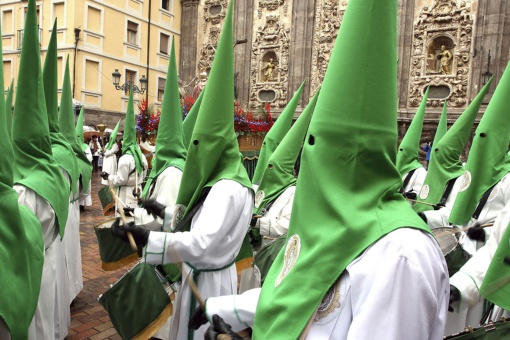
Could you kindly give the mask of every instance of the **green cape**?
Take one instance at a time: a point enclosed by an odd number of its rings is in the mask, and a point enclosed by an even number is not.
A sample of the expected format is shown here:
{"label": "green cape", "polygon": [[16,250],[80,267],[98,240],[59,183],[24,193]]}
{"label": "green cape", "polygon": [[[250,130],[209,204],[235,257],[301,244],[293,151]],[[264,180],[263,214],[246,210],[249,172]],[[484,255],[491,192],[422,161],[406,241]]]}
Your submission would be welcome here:
{"label": "green cape", "polygon": [[[80,128],[82,133],[81,137],[77,137],[75,125],[75,115],[72,100],[72,93],[70,80],[69,63],[69,55],[67,58],[63,81],[61,99],[59,118],[59,125],[61,133],[69,143],[77,159],[81,179],[82,191],[87,192],[92,175],[92,164],[86,156],[82,147],[83,143],[83,127]],[[78,198],[76,195],[74,199]]]}
{"label": "green cape", "polygon": [[301,85],[278,118],[274,124],[265,136],[262,145],[257,163],[252,180],[252,183],[257,184],[260,182],[262,175],[266,168],[270,157],[290,128],[297,107],[305,84],[305,80]]}
{"label": "green cape", "polygon": [[76,195],[77,187],[76,183],[79,181],[80,172],[77,159],[69,143],[60,131],[58,112],[58,92],[57,51],[57,43],[56,39],[57,29],[57,21],[55,20],[45,60],[43,71],[43,77],[45,94],[46,106],[48,117],[48,122],[53,156],[59,166],[65,170],[69,176],[70,182],[70,188],[74,196]]}
{"label": "green cape", "polygon": [[259,214],[268,204],[272,202],[289,187],[295,184],[297,180],[294,176],[293,172],[295,164],[303,143],[317,100],[320,88],[311,100],[295,123],[282,140],[269,159],[268,164],[262,176],[257,192],[254,213]]}
{"label": "green cape", "polygon": [[[441,198],[449,181],[459,177],[465,172],[461,161],[459,157],[471,133],[473,125],[478,113],[479,108],[492,80],[492,78],[475,98],[440,141],[434,144],[428,169],[424,184],[420,193],[419,200],[431,204],[436,204],[440,203]],[[433,206],[418,203],[413,206],[415,211],[420,212],[433,209]]]}
{"label": "green cape", "polygon": [[[429,230],[400,193],[401,177],[395,165],[397,138],[397,30],[397,0],[350,0],[347,7],[305,141],[286,245],[278,255],[270,270],[263,286],[255,315],[253,339],[297,339],[300,335],[329,289],[338,279],[349,264],[380,238],[398,228],[406,227]],[[379,53],[367,53],[370,49]]]}
{"label": "green cape", "polygon": [[9,139],[9,141],[12,141],[12,109],[13,89],[13,80],[11,80],[11,84],[9,88],[8,89],[7,95],[5,99],[5,103],[7,131]]}
{"label": "green cape", "polygon": [[124,132],[122,148],[122,153],[132,155],[135,161],[136,172],[140,175],[144,169],[143,158],[145,157],[142,153],[138,145],[136,137],[135,117],[134,113],[133,96],[133,92],[131,87],[129,94],[129,98],[128,105],[126,113],[126,119],[124,125]]}
{"label": "green cape", "polygon": [[111,150],[111,149],[116,142],[117,135],[121,120],[119,120],[112,132],[110,136],[108,144],[106,146],[105,150]]}
{"label": "green cape", "polygon": [[[44,256],[44,245],[41,225],[33,213],[26,207],[18,204],[18,195],[12,187],[13,183],[13,170],[14,156],[11,143],[9,138],[1,138],[0,147],[3,155],[0,164],[0,260],[2,264],[0,279],[2,290],[0,296],[0,319],[3,319],[11,334],[13,340],[28,339],[28,329],[32,320],[38,301]],[[5,137],[8,133],[9,124],[6,119],[7,115],[12,116],[12,106],[7,106],[4,102],[4,96],[0,95],[0,133]],[[0,68],[0,93],[4,94],[3,68]],[[0,53],[0,65],[3,65],[3,57]],[[0,38],[0,51],[2,51],[2,42]]]}
{"label": "green cape", "polygon": [[52,155],[50,137],[40,61],[40,47],[38,39],[38,27],[36,17],[35,1],[30,1],[28,5],[21,53],[12,129],[13,143],[12,142],[15,157],[14,178],[14,183],[28,187],[49,202],[55,213],[60,235],[63,236],[68,214],[69,198],[69,185]]}
{"label": "green cape", "polygon": [[508,65],[476,130],[465,167],[466,171],[465,177],[466,185],[462,187],[456,199],[448,221],[457,225],[462,225],[468,222],[473,214],[477,205],[484,193],[510,171],[510,164],[507,153],[510,140],[510,113],[508,109],[510,105],[510,69]]}
{"label": "green cape", "polygon": [[211,187],[217,182],[223,179],[227,179],[235,181],[246,187],[251,189],[251,184],[246,171],[242,163],[237,140],[234,130],[234,62],[233,39],[233,24],[232,20],[233,4],[232,0],[229,6],[208,81],[207,90],[204,94],[192,136],[192,142],[189,148],[184,168],[177,200],[177,204],[185,207],[185,214],[192,208],[204,188]]}
{"label": "green cape", "polygon": [[424,118],[426,110],[426,105],[429,92],[428,86],[420,105],[406,133],[399,146],[396,165],[401,175],[404,176],[411,171],[422,167],[418,157],[420,148],[420,142],[422,131]]}
{"label": "green cape", "polygon": [[182,124],[183,134],[183,139],[184,145],[186,150],[188,150],[191,142],[192,135],[197,118],[198,114],[205,91],[206,87],[204,87],[201,92],[199,96],[193,105],[188,114],[185,118]]}

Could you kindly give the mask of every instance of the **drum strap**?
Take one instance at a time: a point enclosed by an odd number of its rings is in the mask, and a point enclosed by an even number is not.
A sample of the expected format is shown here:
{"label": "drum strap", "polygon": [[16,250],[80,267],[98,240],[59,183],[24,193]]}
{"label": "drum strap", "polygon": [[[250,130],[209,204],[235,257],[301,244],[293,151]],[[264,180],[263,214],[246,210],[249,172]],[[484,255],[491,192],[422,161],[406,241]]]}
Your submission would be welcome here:
{"label": "drum strap", "polygon": [[414,170],[412,170],[407,174],[405,180],[404,178],[403,184],[401,188],[401,192],[402,194],[405,193],[405,189],[409,183],[416,170],[415,168]]}
{"label": "drum strap", "polygon": [[455,179],[451,179],[448,183],[444,192],[439,203],[443,205],[445,204],[450,194],[457,179],[456,177]]}
{"label": "drum strap", "polygon": [[494,185],[485,192],[480,200],[480,201],[475,210],[475,211],[472,216],[474,219],[478,219],[478,218],[490,195],[495,186],[496,185]]}

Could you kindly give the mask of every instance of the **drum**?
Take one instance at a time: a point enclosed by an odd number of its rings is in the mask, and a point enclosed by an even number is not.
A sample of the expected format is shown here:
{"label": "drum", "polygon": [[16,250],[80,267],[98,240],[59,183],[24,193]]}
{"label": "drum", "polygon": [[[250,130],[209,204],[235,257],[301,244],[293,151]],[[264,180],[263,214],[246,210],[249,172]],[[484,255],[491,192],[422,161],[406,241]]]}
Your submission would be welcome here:
{"label": "drum", "polygon": [[444,337],[444,340],[491,340],[510,339],[510,318],[503,318],[497,322],[490,322],[478,328],[472,329],[470,328],[463,332],[448,336]]}
{"label": "drum", "polygon": [[[112,235],[111,230],[111,226],[116,218],[112,218],[94,227],[95,233],[98,241],[100,258],[102,262],[102,269],[106,271],[111,271],[116,270],[126,265],[136,262],[141,254],[142,249],[140,248],[138,252],[133,251],[129,243],[122,240]],[[128,220],[133,220],[133,218],[128,218]]]}
{"label": "drum", "polygon": [[103,212],[104,216],[106,216],[111,215],[115,213],[115,202],[114,202],[112,194],[111,194],[109,186],[103,186],[98,192],[98,194],[101,204],[103,208]]}
{"label": "drum", "polygon": [[114,327],[122,339],[148,339],[154,335],[164,324],[172,314],[173,310],[170,298],[170,295],[173,291],[164,276],[156,267],[143,262],[139,262],[123,276],[107,291],[99,297],[98,301],[106,310]]}
{"label": "drum", "polygon": [[284,247],[287,238],[287,234],[283,234],[271,242],[266,244],[255,254],[253,263],[254,265],[255,274],[259,279],[261,287],[264,282],[266,277],[276,257],[280,251]]}
{"label": "drum", "polygon": [[466,263],[469,258],[469,254],[465,251],[459,243],[459,239],[462,231],[457,228],[453,227],[440,227],[432,230],[433,234],[437,241],[440,247],[445,258],[447,264],[450,277],[456,273]]}

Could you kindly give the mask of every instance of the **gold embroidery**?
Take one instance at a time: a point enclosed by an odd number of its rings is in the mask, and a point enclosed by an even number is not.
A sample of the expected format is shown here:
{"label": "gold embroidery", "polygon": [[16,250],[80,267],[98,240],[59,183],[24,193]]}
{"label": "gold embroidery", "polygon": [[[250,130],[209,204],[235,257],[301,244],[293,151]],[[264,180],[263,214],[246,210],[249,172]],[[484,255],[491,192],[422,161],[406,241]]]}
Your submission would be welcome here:
{"label": "gold embroidery", "polygon": [[340,300],[340,291],[341,279],[338,279],[336,283],[329,289],[318,308],[317,312],[315,315],[313,322],[315,323],[326,317],[332,313],[337,309],[341,307]]}
{"label": "gold embroidery", "polygon": [[462,177],[462,182],[460,187],[459,192],[463,192],[464,191],[470,186],[471,182],[471,175],[469,171],[466,171]]}
{"label": "gold embroidery", "polygon": [[296,234],[290,237],[287,242],[284,255],[284,262],[283,267],[275,282],[275,288],[278,287],[285,277],[290,271],[296,263],[300,253],[300,237]]}

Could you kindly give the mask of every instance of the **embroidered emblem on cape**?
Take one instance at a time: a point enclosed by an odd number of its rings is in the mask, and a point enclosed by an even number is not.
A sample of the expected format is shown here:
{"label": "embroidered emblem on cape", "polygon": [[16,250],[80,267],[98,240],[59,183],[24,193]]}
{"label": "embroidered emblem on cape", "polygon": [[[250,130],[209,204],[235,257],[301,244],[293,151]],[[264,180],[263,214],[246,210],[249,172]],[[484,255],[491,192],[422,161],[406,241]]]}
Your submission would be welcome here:
{"label": "embroidered emblem on cape", "polygon": [[275,282],[275,288],[279,286],[283,280],[288,274],[295,264],[296,263],[300,253],[300,239],[298,235],[294,234],[288,239],[285,250],[284,255],[284,260],[283,267]]}
{"label": "embroidered emblem on cape", "polygon": [[186,206],[185,206],[181,204],[178,204],[175,206],[174,213],[171,225],[172,229],[173,229],[183,220],[184,214],[186,210]]}
{"label": "embroidered emblem on cape", "polygon": [[322,319],[325,318],[332,313],[337,309],[341,307],[340,298],[340,293],[341,279],[338,279],[332,287],[328,291],[321,302],[318,308],[314,318],[313,322],[316,323]]}
{"label": "embroidered emblem on cape", "polygon": [[261,281],[261,274],[260,270],[257,265],[253,265],[253,271],[257,285],[260,287],[262,286]]}
{"label": "embroidered emblem on cape", "polygon": [[428,197],[429,193],[430,190],[429,185],[424,185],[421,190],[420,193],[420,198],[422,199],[426,199]]}
{"label": "embroidered emblem on cape", "polygon": [[255,196],[255,207],[258,208],[265,197],[265,194],[263,190],[258,190]]}
{"label": "embroidered emblem on cape", "polygon": [[459,191],[460,192],[466,191],[469,186],[470,186],[471,182],[471,175],[469,171],[466,171],[462,177],[462,180],[461,185]]}

